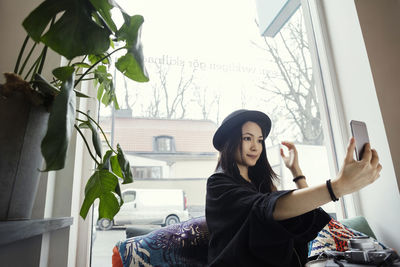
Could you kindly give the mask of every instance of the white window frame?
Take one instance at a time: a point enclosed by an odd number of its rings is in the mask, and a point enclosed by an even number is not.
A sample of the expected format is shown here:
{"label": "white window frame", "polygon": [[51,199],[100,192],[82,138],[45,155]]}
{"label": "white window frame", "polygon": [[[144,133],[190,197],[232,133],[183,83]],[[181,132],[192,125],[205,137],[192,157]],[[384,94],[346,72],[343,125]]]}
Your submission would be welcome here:
{"label": "white window frame", "polygon": [[[320,107],[324,112],[321,112],[324,131],[327,135],[326,141],[329,141],[326,146],[330,155],[332,155],[331,168],[331,173],[338,173],[346,153],[349,138],[342,100],[341,100],[339,87],[335,70],[330,42],[327,32],[326,19],[323,10],[322,2],[318,0],[301,0],[303,11],[310,47],[310,52],[313,63],[314,73],[318,78],[315,85],[319,87],[317,91]],[[359,201],[357,192],[352,194],[344,196],[341,200],[341,212],[340,217],[345,218],[356,216],[359,209]]]}
{"label": "white window frame", "polygon": [[[327,35],[326,20],[323,10],[322,1],[316,0],[301,0],[301,6],[303,10],[303,15],[310,48],[310,53],[313,65],[313,72],[315,79],[316,87],[316,91],[319,100],[318,104],[321,111],[322,125],[325,136],[326,148],[332,160],[329,161],[330,167],[330,173],[334,174],[338,173],[345,155],[349,136],[347,129],[347,123],[345,117],[334,65],[329,39]],[[260,20],[260,31],[262,35],[274,36],[286,23],[299,7],[297,1],[288,0],[281,3],[276,3],[276,6],[283,5],[279,10],[266,8],[264,0],[256,0],[256,2],[259,20],[263,19],[263,25]],[[339,218],[344,218],[356,216],[359,209],[359,202],[358,193],[342,197],[340,203],[341,207],[337,209]],[[270,25],[265,25],[266,18],[275,18],[270,21]],[[270,12],[274,13],[264,15],[260,12]],[[326,177],[327,180],[334,177]]]}

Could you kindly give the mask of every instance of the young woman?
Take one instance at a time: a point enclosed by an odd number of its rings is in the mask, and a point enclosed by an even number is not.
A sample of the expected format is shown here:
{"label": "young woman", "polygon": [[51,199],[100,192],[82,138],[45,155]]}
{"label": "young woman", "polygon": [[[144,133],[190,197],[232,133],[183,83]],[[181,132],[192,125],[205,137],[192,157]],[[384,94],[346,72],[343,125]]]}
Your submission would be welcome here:
{"label": "young woman", "polygon": [[216,171],[208,180],[207,185],[206,210],[206,220],[210,235],[209,252],[209,266],[304,266],[307,259],[308,248],[307,243],[316,237],[317,233],[330,221],[330,217],[319,207],[331,201],[337,201],[339,197],[356,191],[371,183],[378,178],[381,167],[377,153],[367,143],[362,161],[355,161],[352,156],[355,146],[354,139],[350,140],[343,166],[337,177],[320,185],[308,187],[305,178],[299,166],[296,147],[291,142],[282,142],[289,150],[289,155],[285,155],[281,148],[281,155],[286,165],[293,174],[297,190],[288,190],[278,191],[273,182],[277,178],[267,159],[264,140],[270,132],[271,122],[267,115],[259,111],[243,110],[237,110],[229,115],[222,123],[214,135],[213,144],[220,154]]}

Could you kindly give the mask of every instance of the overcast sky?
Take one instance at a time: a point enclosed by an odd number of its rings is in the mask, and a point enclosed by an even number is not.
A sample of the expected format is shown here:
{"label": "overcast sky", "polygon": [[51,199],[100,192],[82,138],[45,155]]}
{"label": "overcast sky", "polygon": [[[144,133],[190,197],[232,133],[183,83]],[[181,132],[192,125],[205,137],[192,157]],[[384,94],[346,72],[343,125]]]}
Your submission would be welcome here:
{"label": "overcast sky", "polygon": [[[259,100],[262,98],[267,99],[264,92],[260,92],[258,86],[263,77],[262,72],[270,68],[266,58],[266,53],[251,42],[263,43],[256,22],[256,9],[254,1],[250,0],[200,0],[119,0],[118,3],[131,15],[139,14],[145,16],[142,31],[143,52],[147,61],[164,58],[184,62],[185,66],[196,66],[196,85],[209,91],[217,91],[221,94],[220,115],[220,120],[234,110],[242,107],[242,99],[245,98],[248,104],[245,108],[267,110]],[[139,85],[143,89],[140,93],[141,99],[151,98],[149,84]],[[189,108],[187,114],[189,118],[200,118],[198,110]],[[129,87],[138,87],[137,83],[129,82]],[[117,98],[121,104],[123,96],[120,92]],[[149,79],[155,79],[154,75]],[[116,81],[121,85],[122,81]],[[148,61],[147,66],[151,65]]]}

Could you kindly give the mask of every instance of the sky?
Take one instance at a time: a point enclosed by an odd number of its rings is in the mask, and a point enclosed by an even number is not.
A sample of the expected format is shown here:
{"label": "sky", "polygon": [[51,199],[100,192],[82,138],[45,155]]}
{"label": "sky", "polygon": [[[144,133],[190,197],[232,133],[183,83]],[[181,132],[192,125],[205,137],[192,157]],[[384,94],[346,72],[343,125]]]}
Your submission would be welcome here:
{"label": "sky", "polygon": [[[144,18],[144,23],[142,27],[142,34],[143,52],[148,65],[157,60],[171,63],[177,62],[196,69],[195,77],[197,86],[205,88],[209,91],[217,91],[221,94],[220,117],[224,117],[234,110],[242,107],[242,99],[258,98],[259,93],[255,81],[261,79],[261,73],[267,69],[265,56],[265,52],[255,46],[251,41],[262,40],[256,22],[256,9],[254,1],[242,0],[229,1],[225,0],[204,0],[200,1],[188,0],[119,0],[118,4],[130,15],[141,14]],[[188,115],[194,118],[198,117],[198,110],[193,110],[192,115],[189,108]],[[146,95],[145,89],[150,98],[150,90],[144,88],[140,95]],[[129,87],[139,87],[134,82],[129,82]],[[119,103],[124,96],[119,92]],[[257,104],[253,101],[253,107],[247,108],[257,108]],[[143,88],[149,85],[138,85]],[[121,84],[122,80],[116,81]],[[214,95],[210,93],[210,98]]]}
{"label": "sky", "polygon": [[[262,49],[264,42],[257,25],[257,12],[254,0],[237,0],[233,1],[223,0],[118,0],[118,4],[130,15],[141,14],[144,18],[144,23],[142,27],[142,42],[146,65],[150,75],[150,82],[141,84],[128,80],[129,102],[133,110],[133,116],[145,116],[144,110],[150,106],[150,99],[154,99],[152,86],[158,81],[154,61],[162,62],[170,64],[168,78],[168,89],[172,95],[180,79],[180,69],[177,65],[185,65],[185,75],[190,75],[190,71],[195,69],[193,86],[207,91],[207,102],[210,103],[220,94],[220,102],[218,111],[216,105],[208,105],[210,113],[209,119],[218,124],[229,114],[235,110],[242,108],[259,110],[269,114],[273,121],[273,126],[280,132],[284,129],[288,129],[285,134],[289,140],[293,140],[298,133],[293,131],[293,121],[287,121],[288,112],[279,98],[269,92],[259,89],[265,78],[265,73],[276,70],[276,66],[268,57],[268,53]],[[195,100],[191,100],[186,106],[185,119],[202,119],[201,109]],[[124,108],[125,89],[120,89],[124,82],[121,75],[116,79],[117,96],[120,107]],[[111,115],[111,109],[101,108],[101,116],[107,116]],[[276,106],[280,106],[280,110],[276,110]]]}
{"label": "sky", "polygon": [[142,34],[145,52],[153,54],[169,54],[208,61],[215,60],[218,54],[218,60],[247,62],[250,45],[248,40],[259,34],[255,21],[256,10],[253,1],[236,0],[234,1],[220,0],[216,1],[208,0],[144,0],[136,1],[128,0],[124,0],[119,2],[129,14],[140,14],[144,16],[145,20]]}

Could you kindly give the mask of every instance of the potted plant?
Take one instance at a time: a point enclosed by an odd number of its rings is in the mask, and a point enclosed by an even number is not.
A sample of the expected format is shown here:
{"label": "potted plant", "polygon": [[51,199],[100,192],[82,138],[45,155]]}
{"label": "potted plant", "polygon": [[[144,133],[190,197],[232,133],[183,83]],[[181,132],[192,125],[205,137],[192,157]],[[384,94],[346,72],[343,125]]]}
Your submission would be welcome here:
{"label": "potted plant", "polygon": [[[46,165],[42,171],[50,171],[64,169],[69,141],[74,128],[81,135],[91,156],[96,163],[96,168],[85,186],[85,197],[79,214],[85,219],[89,210],[95,199],[99,198],[99,218],[113,218],[123,203],[119,183],[131,183],[133,179],[129,163],[119,145],[115,149],[110,146],[101,128],[87,111],[75,110],[76,97],[89,97],[78,90],[81,81],[93,80],[97,88],[97,99],[107,106],[113,103],[118,108],[112,77],[108,70],[111,63],[110,56],[120,51],[127,52],[115,61],[115,67],[127,77],[138,82],[148,82],[148,76],[145,68],[140,37],[143,17],[139,15],[130,16],[115,3],[107,0],[46,0],[34,9],[23,22],[27,35],[17,59],[14,72],[5,74],[6,82],[0,86],[0,105],[6,109],[6,116],[12,116],[10,108],[17,107],[16,113],[24,113],[20,110],[32,104],[32,110],[39,109],[40,116],[27,115],[23,122],[28,125],[23,132],[40,128],[39,117],[44,118],[44,131],[40,137],[24,136],[22,141],[27,141],[35,148],[27,150],[26,145],[21,145],[21,149],[12,146],[7,152],[13,152],[17,150],[20,154],[8,161],[24,161],[32,165],[30,171],[40,168],[41,161],[31,164],[38,155],[26,155],[31,150],[35,153],[41,151]],[[46,61],[46,55],[49,48],[67,59],[68,63],[63,67],[56,66],[52,72],[53,77],[49,82],[41,74]],[[111,9],[115,9],[121,13],[124,22],[119,28],[111,16]],[[93,150],[81,130],[87,128],[92,134]],[[104,154],[102,150],[99,132],[103,134],[109,148]],[[26,177],[22,182],[9,181],[13,188],[19,183],[24,187],[30,187]],[[4,176],[19,176],[22,171],[13,169],[8,172],[3,172]],[[18,203],[23,198],[22,194],[14,198],[2,192],[3,196]],[[35,49],[41,49],[31,66],[28,66]],[[34,44],[29,51],[25,51],[32,40]],[[0,139],[9,139],[10,135],[0,135]],[[5,133],[10,129],[3,128],[0,132]],[[6,217],[0,214],[0,219],[11,219]],[[0,169],[7,164],[0,165]],[[4,199],[0,197],[0,203]]]}

